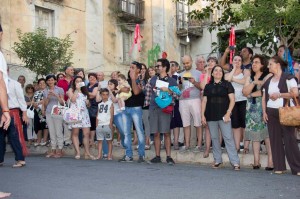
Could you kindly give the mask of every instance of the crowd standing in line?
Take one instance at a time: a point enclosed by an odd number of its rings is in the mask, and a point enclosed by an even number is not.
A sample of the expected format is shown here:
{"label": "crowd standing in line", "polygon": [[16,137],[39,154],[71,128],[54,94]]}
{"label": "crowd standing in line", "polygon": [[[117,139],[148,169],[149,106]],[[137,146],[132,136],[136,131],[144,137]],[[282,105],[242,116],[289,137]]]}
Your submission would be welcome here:
{"label": "crowd standing in line", "polygon": [[[201,56],[196,56],[194,69],[192,57],[188,55],[182,56],[183,71],[176,61],[169,61],[165,59],[157,59],[156,66],[147,68],[145,64],[133,61],[130,66],[127,77],[118,71],[112,72],[109,81],[105,80],[105,76],[103,72],[85,74],[83,69],[76,70],[71,66],[66,66],[63,73],[49,74],[44,78],[37,79],[36,86],[32,84],[25,85],[27,77],[19,76],[18,82],[7,77],[8,72],[4,56],[0,54],[1,74],[10,88],[8,93],[9,103],[1,102],[4,127],[0,131],[7,131],[16,156],[16,162],[12,167],[23,167],[26,163],[24,157],[28,155],[25,139],[28,145],[41,146],[50,145],[51,149],[46,158],[59,158],[63,156],[63,148],[73,144],[75,151],[74,159],[81,159],[80,146],[84,146],[84,158],[93,160],[100,159],[113,160],[114,131],[118,132],[115,147],[124,147],[124,155],[118,162],[133,162],[133,142],[137,143],[138,156],[137,161],[140,163],[145,162],[145,150],[149,150],[151,146],[151,140],[154,144],[155,156],[148,163],[161,163],[161,148],[166,149],[166,162],[171,165],[176,164],[171,155],[171,150],[179,150],[184,153],[192,150],[196,152],[203,151],[203,158],[207,158],[212,147],[213,159],[212,168],[219,168],[222,163],[222,146],[225,147],[234,170],[240,170],[239,152],[248,153],[251,140],[254,157],[253,169],[260,169],[261,165],[260,159],[261,141],[265,144],[267,150],[268,158],[266,170],[273,170],[278,174],[286,172],[285,156],[294,175],[300,175],[300,155],[295,134],[295,128],[281,125],[278,120],[278,108],[282,107],[286,100],[298,95],[299,65],[293,61],[295,76],[290,74],[286,69],[284,46],[280,46],[277,56],[272,57],[268,62],[263,55],[254,55],[252,49],[247,47],[243,48],[239,55],[234,56],[232,64],[227,64],[226,59],[231,49],[227,48],[218,65],[218,59],[214,57],[205,58]],[[70,124],[51,112],[54,106],[65,107],[79,111],[80,119],[76,122]],[[3,166],[5,149],[4,134],[0,132],[0,166]],[[191,149],[191,124],[196,128],[196,148]],[[98,154],[95,158],[90,152],[90,148],[98,144]],[[184,129],[184,146],[180,147],[180,128]],[[5,93],[5,82],[0,79],[0,91]],[[134,139],[132,143],[132,130],[135,131]],[[0,94],[0,100],[8,101]],[[81,132],[83,137],[81,142]]]}

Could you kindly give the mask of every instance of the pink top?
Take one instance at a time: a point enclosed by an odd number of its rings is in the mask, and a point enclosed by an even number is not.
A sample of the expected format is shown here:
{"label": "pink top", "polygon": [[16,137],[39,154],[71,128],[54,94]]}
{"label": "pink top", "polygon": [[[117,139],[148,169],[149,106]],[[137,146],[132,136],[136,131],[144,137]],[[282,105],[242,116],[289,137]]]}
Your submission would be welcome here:
{"label": "pink top", "polygon": [[[204,81],[205,75],[207,74],[201,74],[200,77],[200,82]],[[209,75],[207,82],[208,84],[211,78]]]}

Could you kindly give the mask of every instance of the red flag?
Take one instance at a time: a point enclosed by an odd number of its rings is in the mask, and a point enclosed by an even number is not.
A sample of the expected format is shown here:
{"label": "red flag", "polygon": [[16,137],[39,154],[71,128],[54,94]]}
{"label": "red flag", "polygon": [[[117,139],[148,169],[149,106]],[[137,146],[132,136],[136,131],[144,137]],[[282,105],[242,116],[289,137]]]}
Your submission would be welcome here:
{"label": "red flag", "polygon": [[234,26],[232,26],[230,32],[229,44],[230,48],[230,64],[232,64],[233,57],[235,52],[235,35]]}
{"label": "red flag", "polygon": [[141,41],[141,37],[142,39],[143,37],[140,33],[140,28],[139,24],[136,24],[135,30],[134,33],[134,39],[133,43],[129,52],[129,56],[131,54],[134,46],[136,43],[138,46],[138,50],[140,53],[141,49],[141,43],[140,45]]}

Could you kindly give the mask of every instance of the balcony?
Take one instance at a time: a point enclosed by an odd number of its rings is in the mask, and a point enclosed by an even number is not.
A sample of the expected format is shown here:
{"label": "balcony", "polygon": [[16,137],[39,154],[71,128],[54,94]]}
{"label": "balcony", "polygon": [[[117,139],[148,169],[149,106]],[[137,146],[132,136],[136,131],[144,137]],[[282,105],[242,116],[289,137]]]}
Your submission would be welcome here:
{"label": "balcony", "polygon": [[176,15],[177,32],[176,30],[176,32],[179,37],[187,36],[187,33],[189,36],[200,37],[203,35],[203,24],[201,21],[193,19],[185,18],[181,15]]}
{"label": "balcony", "polygon": [[127,22],[132,23],[141,23],[145,20],[144,18],[145,2],[141,0],[118,0],[118,12],[117,16]]}

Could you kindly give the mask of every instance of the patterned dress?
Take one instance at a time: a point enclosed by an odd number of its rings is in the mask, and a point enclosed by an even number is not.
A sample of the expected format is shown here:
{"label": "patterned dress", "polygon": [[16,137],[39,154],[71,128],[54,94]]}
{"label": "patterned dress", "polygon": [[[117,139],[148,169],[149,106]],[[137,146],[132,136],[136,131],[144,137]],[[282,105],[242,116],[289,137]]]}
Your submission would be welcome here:
{"label": "patterned dress", "polygon": [[72,129],[73,128],[87,128],[91,127],[91,124],[89,115],[88,110],[86,106],[85,99],[86,101],[87,97],[81,93],[78,93],[77,100],[76,98],[76,103],[71,103],[70,107],[74,107],[75,106],[76,108],[80,108],[81,112],[82,120],[81,122],[70,125]]}
{"label": "patterned dress", "polygon": [[252,98],[248,98],[246,110],[246,123],[245,136],[245,140],[256,141],[261,141],[269,137],[267,127],[262,118],[263,113],[262,112],[262,97],[258,97]]}

